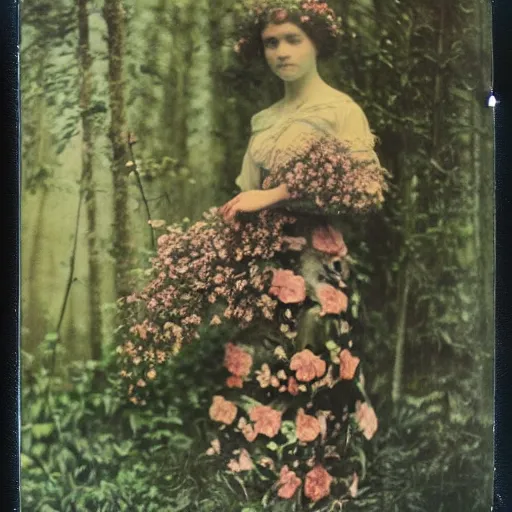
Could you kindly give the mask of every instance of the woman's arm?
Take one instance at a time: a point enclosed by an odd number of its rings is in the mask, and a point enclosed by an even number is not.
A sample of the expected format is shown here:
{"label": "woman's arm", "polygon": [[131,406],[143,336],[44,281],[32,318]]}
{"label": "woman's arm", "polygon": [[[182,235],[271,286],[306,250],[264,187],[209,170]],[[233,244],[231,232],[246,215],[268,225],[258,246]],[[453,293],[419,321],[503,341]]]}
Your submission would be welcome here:
{"label": "woman's arm", "polygon": [[290,198],[286,184],[283,183],[277,187],[265,190],[251,190],[240,193],[221,207],[219,211],[226,221],[232,221],[238,212],[253,212],[268,208],[279,202]]}

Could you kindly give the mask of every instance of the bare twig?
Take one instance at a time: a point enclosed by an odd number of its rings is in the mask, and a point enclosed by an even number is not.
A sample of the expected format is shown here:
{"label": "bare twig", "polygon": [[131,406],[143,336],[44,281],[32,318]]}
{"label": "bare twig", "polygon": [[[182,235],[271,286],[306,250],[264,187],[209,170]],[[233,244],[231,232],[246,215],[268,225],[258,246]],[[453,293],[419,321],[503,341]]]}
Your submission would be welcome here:
{"label": "bare twig", "polygon": [[[151,216],[148,201],[145,195],[141,179],[136,164],[134,155],[133,146],[136,142],[136,139],[132,133],[128,133],[128,143],[129,149],[132,165],[130,169],[134,174],[136,178],[137,184],[142,197],[143,203],[144,203],[148,221],[151,221]],[[149,226],[151,238],[152,246],[153,250],[157,249],[154,236],[154,232],[151,226]]]}
{"label": "bare twig", "polygon": [[54,376],[56,363],[57,346],[61,340],[61,335],[60,333],[72,285],[74,281],[74,274],[76,257],[78,240],[78,236],[83,198],[85,190],[83,186],[85,172],[84,174],[83,170],[80,180],[80,190],[76,216],[74,237],[72,249],[70,256],[69,270],[68,277],[65,289],[64,296],[60,311],[58,322],[55,331],[57,335],[53,348],[52,357],[48,382],[46,401],[49,407],[49,402],[51,391],[52,380]]}

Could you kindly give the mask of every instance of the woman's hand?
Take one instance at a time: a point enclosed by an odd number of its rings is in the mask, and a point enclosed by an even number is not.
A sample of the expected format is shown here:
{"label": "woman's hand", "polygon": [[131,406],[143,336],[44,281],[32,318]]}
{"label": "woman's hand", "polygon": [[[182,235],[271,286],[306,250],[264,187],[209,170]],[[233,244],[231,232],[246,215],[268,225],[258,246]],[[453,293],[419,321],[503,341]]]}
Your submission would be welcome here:
{"label": "woman's hand", "polygon": [[282,185],[276,188],[267,190],[253,190],[242,192],[229,201],[220,208],[219,212],[224,218],[226,222],[232,221],[238,212],[253,212],[261,210],[270,206],[288,197],[286,185]]}

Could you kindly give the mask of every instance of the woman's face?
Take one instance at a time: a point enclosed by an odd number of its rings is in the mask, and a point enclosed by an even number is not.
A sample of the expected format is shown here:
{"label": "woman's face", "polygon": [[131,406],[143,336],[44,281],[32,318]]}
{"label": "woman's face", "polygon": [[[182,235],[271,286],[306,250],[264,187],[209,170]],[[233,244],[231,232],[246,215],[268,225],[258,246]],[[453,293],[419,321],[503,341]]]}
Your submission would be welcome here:
{"label": "woman's face", "polygon": [[291,82],[301,78],[311,72],[316,71],[316,49],[312,41],[303,30],[293,23],[286,22],[281,24],[269,24],[262,32],[262,39],[265,57],[272,71],[282,80]]}

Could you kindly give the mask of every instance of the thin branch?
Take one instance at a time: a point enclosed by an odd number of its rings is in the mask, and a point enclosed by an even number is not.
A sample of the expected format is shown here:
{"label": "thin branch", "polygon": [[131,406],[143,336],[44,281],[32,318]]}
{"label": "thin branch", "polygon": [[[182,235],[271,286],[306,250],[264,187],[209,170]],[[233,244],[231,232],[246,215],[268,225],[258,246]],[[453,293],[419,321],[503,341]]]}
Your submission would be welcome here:
{"label": "thin branch", "polygon": [[[135,144],[136,140],[133,135],[134,134],[129,133],[128,138],[128,143],[131,160],[133,164],[131,169],[134,173],[137,183],[145,208],[147,216],[149,222],[152,218],[150,213],[148,201],[145,195],[141,179],[137,167],[134,156],[133,145]],[[150,225],[149,227],[151,238],[152,246],[153,250],[156,250],[156,246],[153,228]]]}
{"label": "thin branch", "polygon": [[51,386],[55,371],[56,362],[57,346],[61,340],[61,336],[60,333],[72,285],[74,281],[74,274],[76,257],[78,240],[78,234],[83,200],[84,192],[83,182],[85,173],[83,171],[80,180],[80,188],[75,225],[74,240],[70,258],[69,271],[64,296],[60,311],[58,323],[55,331],[57,335],[53,348],[47,391],[47,395],[46,399],[48,406],[51,392]]}

